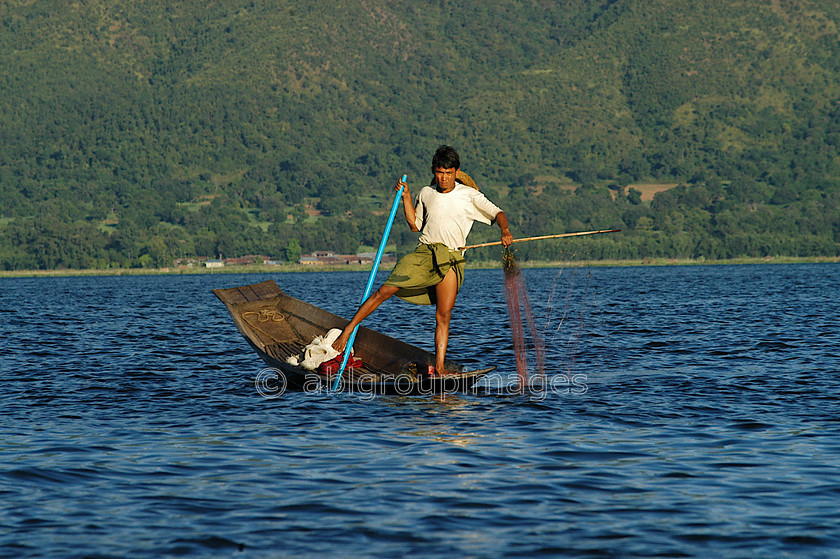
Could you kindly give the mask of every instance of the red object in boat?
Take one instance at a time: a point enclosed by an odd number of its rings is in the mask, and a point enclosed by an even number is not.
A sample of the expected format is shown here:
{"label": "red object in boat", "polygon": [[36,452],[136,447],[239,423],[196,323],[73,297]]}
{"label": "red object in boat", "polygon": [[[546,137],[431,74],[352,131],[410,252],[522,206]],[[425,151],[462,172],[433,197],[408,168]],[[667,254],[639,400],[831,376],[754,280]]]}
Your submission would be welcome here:
{"label": "red object in boat", "polygon": [[[343,353],[332,359],[321,364],[318,369],[319,374],[331,375],[337,373],[341,365],[343,357]],[[361,368],[363,364],[361,359],[350,356],[348,359],[345,369],[350,369]]]}

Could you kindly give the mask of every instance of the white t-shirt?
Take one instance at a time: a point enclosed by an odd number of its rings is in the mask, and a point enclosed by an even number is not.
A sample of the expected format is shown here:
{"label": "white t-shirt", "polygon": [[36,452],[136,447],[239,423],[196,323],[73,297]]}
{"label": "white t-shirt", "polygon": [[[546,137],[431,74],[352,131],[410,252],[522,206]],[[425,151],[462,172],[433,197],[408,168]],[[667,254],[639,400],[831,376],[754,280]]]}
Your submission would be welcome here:
{"label": "white t-shirt", "polygon": [[416,218],[415,225],[422,233],[419,241],[426,244],[443,243],[451,250],[455,250],[466,245],[466,239],[471,229],[473,222],[478,221],[489,225],[501,210],[478,190],[457,182],[455,188],[447,193],[442,193],[429,186],[423,188],[418,195],[415,205]]}

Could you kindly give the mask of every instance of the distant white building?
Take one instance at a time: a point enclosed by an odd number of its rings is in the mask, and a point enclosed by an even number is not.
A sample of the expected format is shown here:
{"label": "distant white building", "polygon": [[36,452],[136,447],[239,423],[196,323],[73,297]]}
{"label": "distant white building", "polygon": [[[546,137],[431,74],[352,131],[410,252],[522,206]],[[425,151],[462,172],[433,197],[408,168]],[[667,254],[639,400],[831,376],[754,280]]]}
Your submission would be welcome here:
{"label": "distant white building", "polygon": [[213,259],[215,260],[209,260],[205,261],[205,267],[208,268],[219,268],[224,267],[225,264],[223,260],[217,259]]}
{"label": "distant white building", "polygon": [[[375,253],[361,253],[353,255],[346,255],[336,254],[330,251],[317,251],[306,255],[302,255],[298,262],[302,265],[337,265],[360,264],[371,264],[375,258]],[[381,264],[396,263],[396,258],[389,254],[384,254],[381,260]]]}

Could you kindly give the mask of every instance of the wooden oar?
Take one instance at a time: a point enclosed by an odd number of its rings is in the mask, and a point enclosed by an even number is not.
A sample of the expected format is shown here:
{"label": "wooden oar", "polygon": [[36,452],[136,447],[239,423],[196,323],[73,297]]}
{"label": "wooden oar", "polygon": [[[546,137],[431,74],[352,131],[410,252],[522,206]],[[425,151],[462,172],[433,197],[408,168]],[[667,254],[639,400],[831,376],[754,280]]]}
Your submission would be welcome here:
{"label": "wooden oar", "polygon": [[[547,239],[589,235],[616,232],[622,231],[619,229],[612,229],[610,230],[603,230],[579,232],[559,234],[547,235],[515,239],[511,242],[515,243]],[[490,246],[501,245],[502,241],[496,241],[461,247],[458,250],[464,250]]]}
{"label": "wooden oar", "polygon": [[[371,293],[374,281],[385,247],[386,246],[404,188],[402,185],[396,195],[391,209],[387,224],[376,255],[374,260],[372,269],[361,302],[364,303]],[[358,324],[352,332],[345,348],[341,364],[336,376],[332,389],[334,391],[338,389],[344,371],[348,362],[359,326]],[[402,175],[401,183],[406,183],[407,179],[407,175]]]}

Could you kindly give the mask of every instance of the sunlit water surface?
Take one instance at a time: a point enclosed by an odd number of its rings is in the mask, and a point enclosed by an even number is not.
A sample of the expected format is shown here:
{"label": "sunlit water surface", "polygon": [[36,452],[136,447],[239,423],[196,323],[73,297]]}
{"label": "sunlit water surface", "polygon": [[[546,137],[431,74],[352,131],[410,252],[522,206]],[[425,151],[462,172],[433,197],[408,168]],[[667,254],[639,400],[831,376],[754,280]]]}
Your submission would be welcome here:
{"label": "sunlit water surface", "polygon": [[[840,297],[838,264],[524,270],[528,293],[547,345],[548,390],[517,395],[508,384],[516,369],[508,326],[501,270],[469,270],[453,317],[450,356],[467,364],[498,366],[475,394],[407,397],[287,392],[275,398],[262,397],[254,383],[263,367],[210,289],[273,279],[288,293],[346,317],[352,314],[366,282],[366,273],[327,273],[0,279],[0,498],[0,557],[298,557],[498,557],[579,556],[652,557],[837,557],[840,546]],[[432,350],[433,310],[389,300],[365,325]]]}

